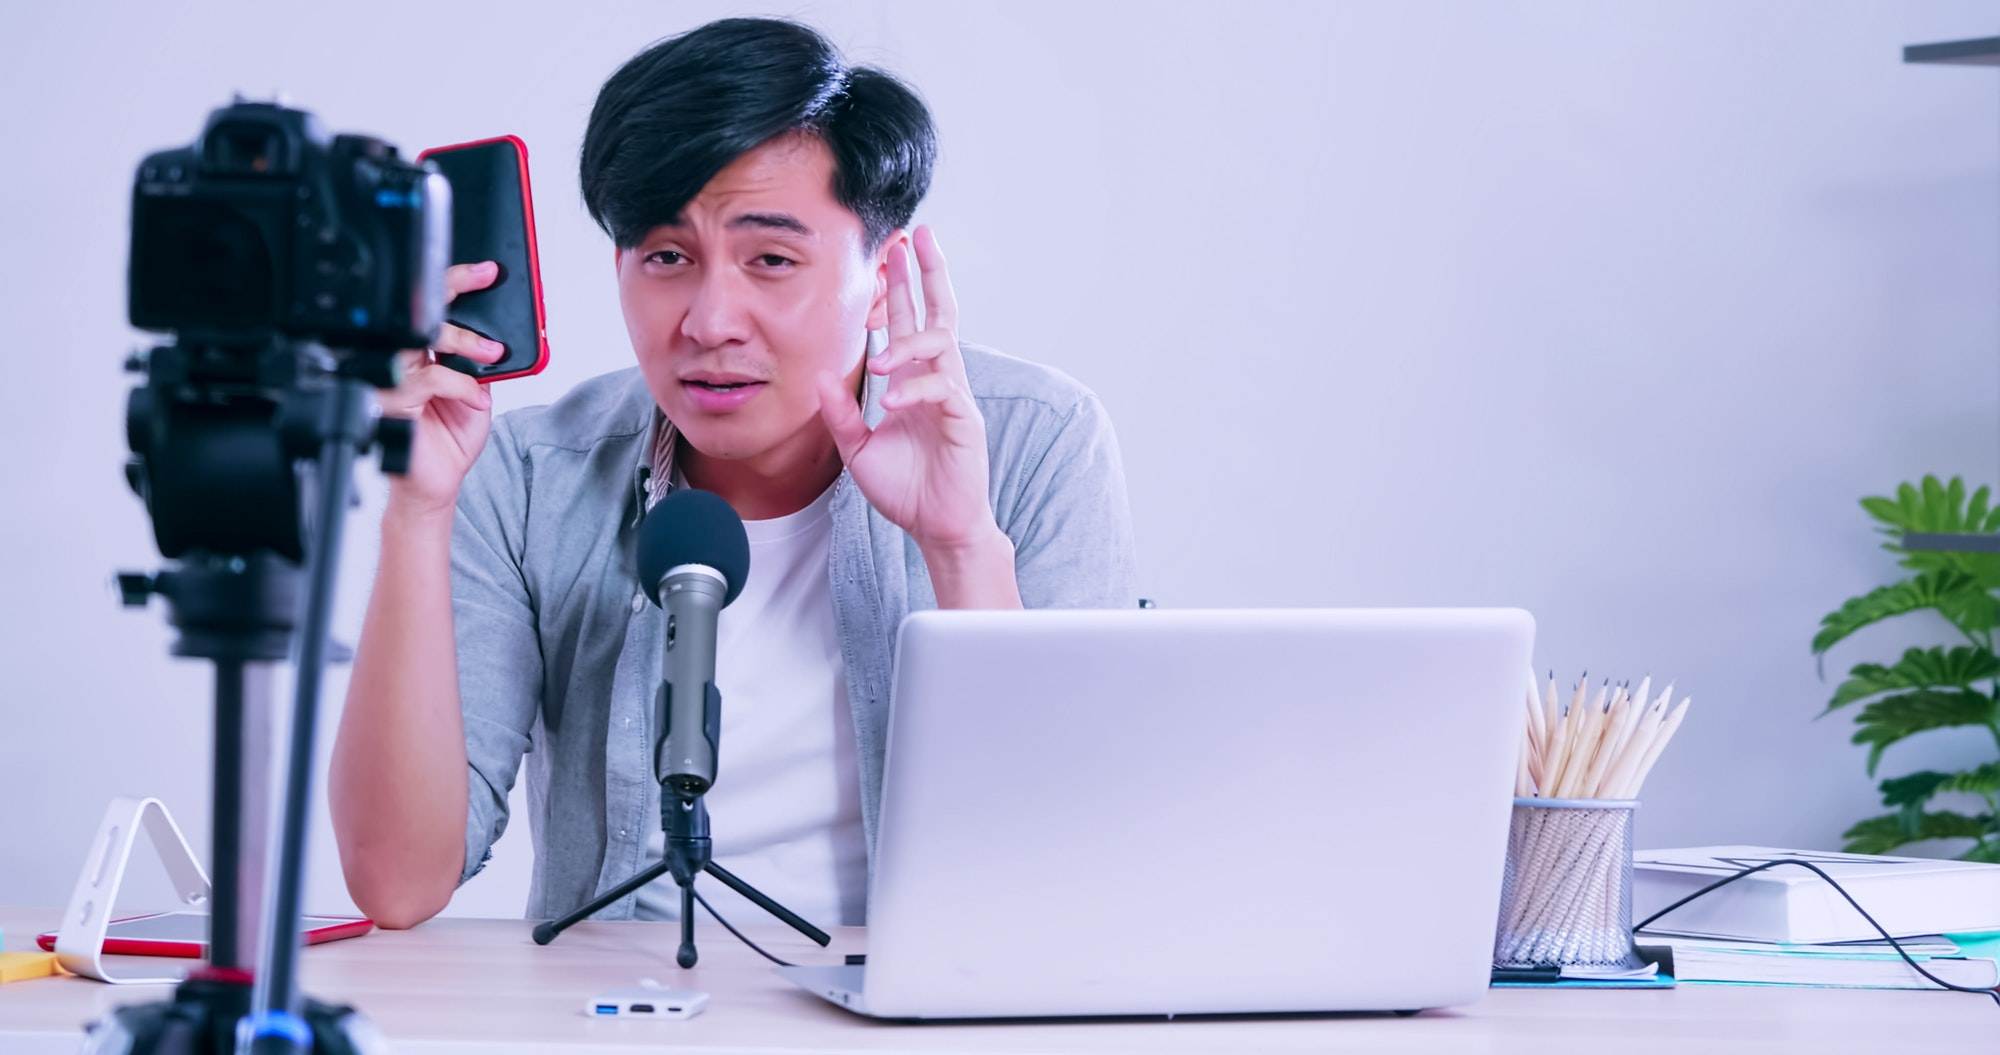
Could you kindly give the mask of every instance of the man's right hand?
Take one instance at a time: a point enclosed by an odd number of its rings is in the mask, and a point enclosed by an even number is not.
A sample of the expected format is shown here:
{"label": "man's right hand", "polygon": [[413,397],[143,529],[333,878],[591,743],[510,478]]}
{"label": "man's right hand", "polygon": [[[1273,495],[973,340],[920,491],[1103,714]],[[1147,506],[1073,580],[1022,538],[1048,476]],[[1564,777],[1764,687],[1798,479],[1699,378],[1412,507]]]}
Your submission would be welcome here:
{"label": "man's right hand", "polygon": [[[430,349],[403,351],[402,385],[377,394],[383,415],[411,418],[415,425],[409,468],[403,476],[390,476],[389,505],[406,514],[448,516],[453,510],[460,485],[482,449],[490,430],[492,399],[486,387],[472,377],[437,362],[433,353],[458,355],[482,364],[496,362],[505,353],[502,345],[447,322]],[[497,265],[491,261],[451,266],[446,273],[447,303],[461,293],[487,288],[497,277]]]}
{"label": "man's right hand", "polygon": [[[386,928],[406,928],[432,916],[448,903],[463,870],[469,799],[468,765],[460,702],[451,588],[451,532],[459,488],[489,437],[492,398],[474,378],[435,362],[435,353],[457,354],[483,364],[498,360],[501,346],[447,323],[430,349],[404,352],[403,383],[377,396],[383,413],[413,419],[414,433],[409,470],[391,478],[377,574],[357,647],[328,775],[328,803],[348,889],[362,912]],[[445,273],[448,297],[489,287],[498,269],[488,263],[453,266]]]}

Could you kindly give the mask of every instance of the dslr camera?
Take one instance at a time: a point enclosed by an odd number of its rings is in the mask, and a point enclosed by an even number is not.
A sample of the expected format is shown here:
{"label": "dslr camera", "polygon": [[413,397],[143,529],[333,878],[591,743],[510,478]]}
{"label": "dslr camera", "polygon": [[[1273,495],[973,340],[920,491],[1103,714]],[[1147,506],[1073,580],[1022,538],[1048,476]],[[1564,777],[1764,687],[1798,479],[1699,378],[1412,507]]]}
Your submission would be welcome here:
{"label": "dslr camera", "polygon": [[354,133],[329,137],[311,113],[240,98],[211,113],[194,145],[151,153],[138,166],[133,192],[128,305],[131,324],[142,329],[178,333],[184,342],[209,347],[263,347],[284,340],[311,341],[333,349],[386,352],[427,345],[444,319],[444,272],[450,259],[450,185],[433,164],[404,161],[392,144]]}

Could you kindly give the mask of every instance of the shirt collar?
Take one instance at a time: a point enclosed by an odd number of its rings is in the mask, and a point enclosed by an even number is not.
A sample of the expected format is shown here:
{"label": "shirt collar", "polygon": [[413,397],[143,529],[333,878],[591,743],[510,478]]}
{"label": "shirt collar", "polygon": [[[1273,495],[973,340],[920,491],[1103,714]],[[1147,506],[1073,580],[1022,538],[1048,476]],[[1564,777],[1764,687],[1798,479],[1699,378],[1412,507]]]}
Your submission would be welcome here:
{"label": "shirt collar", "polygon": [[678,429],[655,407],[653,420],[634,467],[631,526],[636,528],[653,505],[673,487],[673,459],[679,440]]}

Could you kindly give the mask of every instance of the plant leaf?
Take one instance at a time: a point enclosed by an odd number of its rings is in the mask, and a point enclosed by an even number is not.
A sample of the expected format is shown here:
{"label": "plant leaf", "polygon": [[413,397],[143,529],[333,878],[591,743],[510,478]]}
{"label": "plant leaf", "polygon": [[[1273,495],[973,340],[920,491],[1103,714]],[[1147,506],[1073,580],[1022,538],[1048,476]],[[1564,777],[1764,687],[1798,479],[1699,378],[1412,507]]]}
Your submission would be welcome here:
{"label": "plant leaf", "polygon": [[1893,813],[1869,818],[1855,824],[1844,833],[1845,851],[1851,853],[1882,854],[1910,842],[1933,839],[1964,838],[1980,838],[1987,833],[1993,818],[1984,816],[1976,817],[1949,811],[1930,811],[1919,814],[1914,825],[1907,824],[1901,814]]}
{"label": "plant leaf", "polygon": [[1846,681],[1839,686],[1827,707],[1828,712],[1859,700],[1899,689],[1953,687],[1966,687],[1978,680],[2000,676],[2000,657],[1984,647],[1963,645],[1948,649],[1937,647],[1926,649],[1910,648],[1893,666],[1865,663],[1853,667]]}
{"label": "plant leaf", "polygon": [[1973,816],[1951,811],[1930,811],[1924,813],[1916,835],[1918,839],[1980,838],[1988,832],[1993,818],[1986,816]]}
{"label": "plant leaf", "polygon": [[1959,859],[1964,860],[2000,864],[2000,838],[1988,838],[1975,844],[1959,855]]}
{"label": "plant leaf", "polygon": [[1965,573],[1988,588],[2000,588],[2000,554],[1906,550],[1901,544],[1905,532],[1993,534],[2000,531],[2000,509],[1991,508],[1992,492],[1984,486],[1968,494],[1964,480],[1956,476],[1943,483],[1934,475],[1924,477],[1920,485],[1900,484],[1893,499],[1876,495],[1861,499],[1862,508],[1877,522],[1877,530],[1887,538],[1884,548],[1901,556],[1901,566],[1917,572],[1953,570]]}
{"label": "plant leaf", "polygon": [[1845,852],[1865,854],[1884,854],[1909,841],[1899,814],[1891,813],[1866,819],[1851,826],[1843,835]]}
{"label": "plant leaf", "polygon": [[1970,576],[1982,586],[1988,589],[2000,588],[2000,554],[1947,551],[1907,550],[1901,544],[1902,535],[1896,532],[1891,542],[1884,545],[1883,549],[1902,555],[1900,566],[1915,572],[1940,571],[1956,571]]}
{"label": "plant leaf", "polygon": [[1859,728],[1852,738],[1853,743],[1871,745],[1866,771],[1872,778],[1883,753],[1888,746],[1917,733],[1934,729],[1962,726],[1990,726],[2000,719],[1994,698],[1977,691],[1967,689],[1947,690],[1922,689],[1880,699],[1865,706],[1857,718]]}
{"label": "plant leaf", "polygon": [[1926,770],[1882,781],[1879,785],[1884,805],[1892,807],[1902,807],[1914,804],[1920,805],[1931,798],[1941,784],[1963,774],[1956,774]]}
{"label": "plant leaf", "polygon": [[2000,622],[2000,608],[1996,608],[1995,598],[1970,575],[1953,569],[1936,569],[1848,600],[1821,620],[1821,629],[1812,641],[1812,651],[1819,655],[1860,629],[1898,615],[1928,609],[1936,610],[1969,633],[1990,629]]}
{"label": "plant leaf", "polygon": [[[1980,725],[2000,735],[2000,661],[1992,642],[2000,617],[2000,554],[1907,549],[1903,544],[1908,533],[2000,535],[2000,503],[1992,486],[1969,488],[1962,477],[1927,476],[1898,484],[1892,494],[1863,497],[1860,505],[1911,577],[1851,598],[1822,619],[1811,648],[1818,657],[1861,629],[1912,612],[1934,610],[1971,640],[1970,644],[1907,649],[1893,664],[1863,663],[1853,666],[1821,714],[1862,702],[1852,742],[1869,747],[1866,768],[1872,778],[1887,748],[1922,731]],[[1961,858],[2000,864],[2000,759],[1957,772],[1925,770],[1882,780],[1878,786],[1888,813],[1858,821],[1843,835],[1848,851],[1884,854],[1909,842],[1954,838],[1974,840]],[[1939,795],[1974,795],[1985,799],[1987,812],[1976,815],[1928,808]],[[1990,678],[1995,684],[1991,696],[1976,687]]]}
{"label": "plant leaf", "polygon": [[[1936,786],[1933,792],[1948,792],[1969,793],[1990,796],[2000,792],[2000,760],[1988,762],[1975,768],[1951,775]],[[1886,794],[1886,781],[1883,788]]]}
{"label": "plant leaf", "polygon": [[1917,488],[1906,481],[1897,486],[1897,501],[1900,509],[1901,523],[1906,526],[1918,523],[1922,506],[1922,502]]}
{"label": "plant leaf", "polygon": [[1906,838],[1914,838],[1913,833],[1918,829],[1926,806],[1940,785],[1953,778],[1956,774],[1927,770],[1884,781],[1879,785],[1885,806],[1898,808],[1896,813]]}
{"label": "plant leaf", "polygon": [[1904,530],[1902,510],[1892,499],[1879,496],[1863,497],[1860,503],[1865,511],[1882,525],[1880,529],[1886,532],[1900,533]]}
{"label": "plant leaf", "polygon": [[[2000,601],[1990,591],[1993,587],[1984,577],[1970,576],[1977,583],[1977,587],[1945,595],[1937,610],[1969,636],[1975,636],[2000,624]],[[1976,556],[2000,559],[2000,554],[1946,554],[1953,558]],[[1992,573],[1996,581],[2000,581],[2000,563],[1996,563]]]}

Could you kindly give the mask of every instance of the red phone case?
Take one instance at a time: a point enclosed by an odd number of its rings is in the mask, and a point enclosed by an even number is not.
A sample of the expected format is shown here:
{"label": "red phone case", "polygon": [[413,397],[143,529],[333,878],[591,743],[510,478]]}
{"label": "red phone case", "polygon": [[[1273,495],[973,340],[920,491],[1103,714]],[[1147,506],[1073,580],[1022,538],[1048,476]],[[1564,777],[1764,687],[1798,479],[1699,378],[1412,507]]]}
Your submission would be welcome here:
{"label": "red phone case", "polygon": [[[546,319],[542,280],[539,271],[539,257],[526,143],[518,137],[508,134],[426,149],[416,156],[419,162],[443,153],[504,144],[510,146],[515,163],[522,213],[525,219],[525,265],[533,296],[534,315],[538,323]],[[549,361],[549,350],[545,330],[538,324],[535,340],[536,350],[531,362],[494,373],[475,372],[471,375],[482,383],[534,375],[542,371]],[[455,217],[453,263],[470,263],[490,256],[483,252],[462,253],[458,245],[460,228]]]}
{"label": "red phone case", "polygon": [[[200,959],[206,955],[206,942],[107,936],[102,951],[107,954],[189,958]],[[362,935],[373,929],[372,921],[364,918],[355,918],[302,930],[303,944],[312,945]],[[45,951],[54,952],[58,932],[50,931],[37,935],[37,944]],[[168,913],[154,913],[114,919],[110,924],[153,918]]]}

